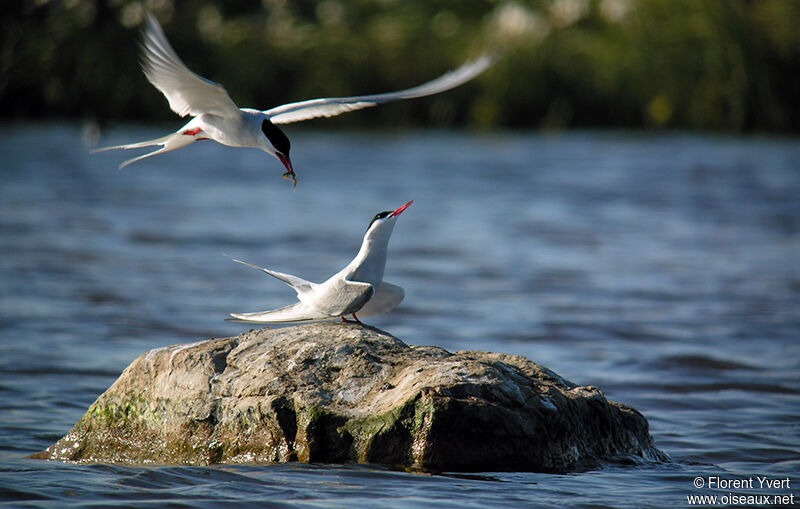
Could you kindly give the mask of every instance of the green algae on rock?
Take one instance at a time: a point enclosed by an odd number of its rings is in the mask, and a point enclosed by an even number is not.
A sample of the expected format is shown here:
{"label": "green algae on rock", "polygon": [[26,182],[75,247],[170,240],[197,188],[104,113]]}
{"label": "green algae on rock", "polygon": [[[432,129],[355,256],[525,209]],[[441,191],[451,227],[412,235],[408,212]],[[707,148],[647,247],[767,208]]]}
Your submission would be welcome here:
{"label": "green algae on rock", "polygon": [[586,468],[606,460],[665,461],[668,457],[654,446],[645,418],[633,408],[606,400],[598,388],[578,386],[524,357],[475,351],[449,352],[441,348],[409,346],[379,329],[355,324],[326,323],[279,329],[261,329],[233,337],[151,350],[134,361],[66,436],[34,458],[87,462],[187,464],[302,462],[339,463],[375,463],[429,470],[471,471],[518,470],[565,472]]}

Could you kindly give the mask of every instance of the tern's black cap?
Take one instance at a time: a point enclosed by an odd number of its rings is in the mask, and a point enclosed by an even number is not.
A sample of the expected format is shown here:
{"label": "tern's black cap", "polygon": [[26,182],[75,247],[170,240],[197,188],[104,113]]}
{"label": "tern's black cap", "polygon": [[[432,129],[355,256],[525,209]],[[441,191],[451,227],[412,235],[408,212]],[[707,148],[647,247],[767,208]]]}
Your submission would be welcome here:
{"label": "tern's black cap", "polygon": [[284,155],[288,156],[290,151],[290,142],[288,138],[280,129],[267,119],[262,122],[262,131],[276,150]]}
{"label": "tern's black cap", "polygon": [[379,213],[375,215],[369,224],[368,229],[367,227],[367,231],[375,221],[379,219],[382,219],[388,216],[394,212],[392,211],[385,211]]}

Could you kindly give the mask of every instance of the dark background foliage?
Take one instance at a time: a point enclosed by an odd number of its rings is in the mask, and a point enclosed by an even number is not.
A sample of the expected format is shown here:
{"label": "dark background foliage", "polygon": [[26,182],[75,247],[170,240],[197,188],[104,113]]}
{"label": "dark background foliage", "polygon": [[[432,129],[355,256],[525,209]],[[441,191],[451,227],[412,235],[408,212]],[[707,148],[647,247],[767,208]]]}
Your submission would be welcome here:
{"label": "dark background foliage", "polygon": [[229,1],[19,0],[5,2],[0,25],[0,116],[7,120],[67,117],[99,121],[157,121],[174,119],[163,97],[146,80],[138,67],[138,44],[143,5],[156,14],[179,55],[198,74],[224,84],[237,105],[264,109],[286,102],[308,98],[382,92],[412,86],[432,78],[488,50],[506,55],[495,67],[473,83],[434,98],[379,108],[326,121],[341,126],[457,125],[544,128],[603,127],[696,129],[700,130],[796,132],[800,129],[800,2],[789,0],[552,0],[487,1],[467,0],[235,0]]}

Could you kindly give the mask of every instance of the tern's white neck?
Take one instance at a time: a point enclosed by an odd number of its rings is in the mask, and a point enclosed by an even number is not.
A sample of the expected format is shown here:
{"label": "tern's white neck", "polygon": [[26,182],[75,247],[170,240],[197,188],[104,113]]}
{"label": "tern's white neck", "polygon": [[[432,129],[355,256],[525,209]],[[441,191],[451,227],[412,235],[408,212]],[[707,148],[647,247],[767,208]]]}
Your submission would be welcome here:
{"label": "tern's white neck", "polygon": [[373,224],[364,237],[360,250],[348,267],[350,274],[347,279],[366,282],[376,285],[382,281],[387,257],[388,244],[397,216]]}

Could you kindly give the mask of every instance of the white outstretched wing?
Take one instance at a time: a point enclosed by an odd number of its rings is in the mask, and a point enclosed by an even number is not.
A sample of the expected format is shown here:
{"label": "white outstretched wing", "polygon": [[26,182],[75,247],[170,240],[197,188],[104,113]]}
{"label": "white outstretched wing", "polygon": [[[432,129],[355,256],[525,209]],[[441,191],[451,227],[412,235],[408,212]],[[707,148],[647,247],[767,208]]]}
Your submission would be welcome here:
{"label": "white outstretched wing", "polygon": [[364,318],[378,315],[390,312],[398,306],[404,297],[404,291],[402,287],[385,282],[381,282],[377,287],[374,296],[357,312],[359,318]]}
{"label": "white outstretched wing", "polygon": [[233,321],[253,323],[299,323],[335,320],[341,317],[358,311],[373,294],[373,286],[367,283],[343,281],[328,288],[323,292],[312,294],[311,302],[306,300],[278,309],[260,312],[246,313],[231,313],[232,319],[226,321]]}
{"label": "white outstretched wing", "polygon": [[[260,312],[248,313],[231,313],[232,318],[226,319],[226,321],[250,323],[281,324],[305,323],[338,320],[341,314],[331,316],[303,302],[299,302],[279,309]],[[360,318],[374,316],[392,311],[404,299],[404,290],[400,287],[383,281],[378,286],[371,299],[359,309],[355,311]]]}
{"label": "white outstretched wing", "polygon": [[146,12],[146,25],[142,46],[142,67],[148,79],[168,100],[171,109],[182,117],[189,115],[195,116],[206,113],[222,116],[239,115],[240,111],[222,85],[205,79],[189,70],[173,50],[157,20],[150,12]]}
{"label": "white outstretched wing", "polygon": [[436,94],[456,87],[474,78],[486,70],[495,62],[496,58],[490,55],[484,55],[479,58],[424,84],[401,91],[379,94],[348,97],[315,99],[286,104],[264,111],[270,118],[273,124],[286,124],[321,117],[332,117],[343,113],[394,101],[421,97]]}
{"label": "white outstretched wing", "polygon": [[246,313],[231,313],[232,318],[225,319],[227,321],[253,323],[278,324],[300,323],[324,321],[331,320],[338,320],[340,317],[332,317],[324,314],[301,302],[300,302],[278,309],[260,312]]}

